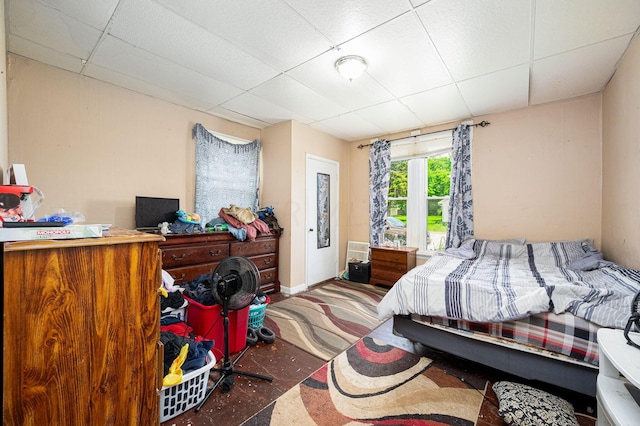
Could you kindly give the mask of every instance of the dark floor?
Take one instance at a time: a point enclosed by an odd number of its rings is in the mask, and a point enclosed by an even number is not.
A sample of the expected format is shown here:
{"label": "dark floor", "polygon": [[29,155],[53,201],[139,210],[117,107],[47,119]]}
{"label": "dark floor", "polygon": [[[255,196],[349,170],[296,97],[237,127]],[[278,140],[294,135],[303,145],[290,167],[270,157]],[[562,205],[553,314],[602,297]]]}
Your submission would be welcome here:
{"label": "dark floor", "polygon": [[[219,388],[209,396],[198,413],[192,409],[163,423],[163,426],[173,425],[178,426],[202,425],[233,426],[238,425],[262,409],[323,365],[324,361],[286,342],[277,339],[274,343],[269,345],[261,342],[248,350],[235,366],[236,371],[245,371],[273,377],[273,382],[237,375],[231,391],[223,394]],[[453,375],[468,379],[472,376],[480,376],[492,382],[500,380],[518,380],[504,374],[468,361],[458,359],[447,354],[431,351],[423,347],[416,347],[409,341],[393,334],[391,319],[374,330],[368,335],[411,352],[421,354],[444,364]],[[581,395],[554,389],[544,389],[565,398],[574,405],[580,425],[594,425],[595,409],[595,399]],[[477,425],[483,426],[504,425],[497,412],[497,401],[489,386]],[[281,294],[270,295],[272,304],[289,296]],[[210,381],[210,387],[218,375],[213,371]],[[233,360],[237,355],[231,354]]]}

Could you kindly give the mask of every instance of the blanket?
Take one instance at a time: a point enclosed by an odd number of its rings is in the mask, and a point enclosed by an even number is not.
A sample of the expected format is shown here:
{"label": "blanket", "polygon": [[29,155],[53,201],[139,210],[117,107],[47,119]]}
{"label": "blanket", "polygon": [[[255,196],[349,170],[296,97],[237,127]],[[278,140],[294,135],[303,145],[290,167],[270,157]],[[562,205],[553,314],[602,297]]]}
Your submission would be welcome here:
{"label": "blanket", "polygon": [[541,312],[553,312],[557,314],[568,312],[604,327],[624,328],[629,317],[633,298],[640,290],[640,272],[611,262],[588,262],[594,269],[582,267],[581,259],[593,258],[595,249],[584,241],[570,241],[520,244],[507,244],[486,240],[470,240],[465,247],[450,253],[444,252],[437,254],[424,264],[411,270],[393,286],[378,306],[378,318],[383,320],[395,314],[406,315],[412,313],[481,322],[499,322],[518,319]]}

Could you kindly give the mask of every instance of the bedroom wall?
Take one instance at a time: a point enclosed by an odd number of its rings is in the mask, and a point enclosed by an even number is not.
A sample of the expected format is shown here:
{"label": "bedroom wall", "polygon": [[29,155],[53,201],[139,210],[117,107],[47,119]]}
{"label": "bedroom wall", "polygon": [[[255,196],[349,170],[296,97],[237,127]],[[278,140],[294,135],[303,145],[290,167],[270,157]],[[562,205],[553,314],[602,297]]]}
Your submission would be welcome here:
{"label": "bedroom wall", "polygon": [[108,223],[125,228],[133,228],[135,195],[141,195],[179,198],[183,209],[193,212],[195,176],[195,144],[191,137],[192,128],[198,121],[208,129],[250,140],[260,138],[260,130],[186,108],[14,55],[8,55],[9,163],[25,163],[29,183],[42,190],[46,198],[37,216],[58,212],[61,207],[67,211],[78,211],[85,215],[88,223]]}
{"label": "bedroom wall", "polygon": [[625,55],[616,72],[603,93],[603,163],[602,232],[602,250],[605,258],[640,270],[640,190],[637,186],[640,182],[640,130],[638,126],[640,122],[640,38],[637,37]]}
{"label": "bedroom wall", "polygon": [[[280,241],[281,247],[281,262],[289,269],[281,273],[281,284],[286,287],[285,292],[298,291],[313,283],[306,283],[306,155],[310,154],[331,160],[339,163],[339,206],[339,265],[345,260],[348,230],[347,221],[348,215],[349,171],[348,173],[349,144],[339,139],[316,130],[302,123],[291,121],[264,129],[262,138],[266,145],[279,147],[271,153],[286,158],[285,162],[268,161],[265,153],[264,188],[265,198],[274,199],[274,203],[285,204],[282,209],[277,210],[278,220],[281,214],[284,221],[280,224],[287,229]],[[272,173],[280,177],[269,180]],[[287,128],[290,133],[290,140],[286,140],[287,136]],[[271,143],[279,138],[278,143]]]}
{"label": "bedroom wall", "polygon": [[[601,96],[596,94],[564,101],[479,117],[474,122],[486,120],[492,123],[489,127],[475,129],[472,152],[472,173],[474,196],[475,235],[486,238],[524,237],[531,241],[570,239],[589,237],[600,243],[601,163]],[[353,177],[349,201],[351,207],[350,222],[362,223],[360,218],[368,217],[367,179],[368,175],[368,150],[358,150],[357,145],[370,142],[365,140],[351,143],[352,161],[350,165]],[[368,225],[350,228],[349,239],[368,241]],[[421,130],[423,133],[453,127],[458,123]]]}

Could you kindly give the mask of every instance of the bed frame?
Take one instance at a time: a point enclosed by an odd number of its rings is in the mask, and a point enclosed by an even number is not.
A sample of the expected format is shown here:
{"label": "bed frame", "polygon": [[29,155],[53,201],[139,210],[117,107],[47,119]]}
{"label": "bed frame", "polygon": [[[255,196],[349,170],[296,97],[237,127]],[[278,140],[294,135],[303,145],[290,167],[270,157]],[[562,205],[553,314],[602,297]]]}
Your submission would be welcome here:
{"label": "bed frame", "polygon": [[475,362],[530,380],[534,380],[549,384],[590,396],[595,398],[598,368],[589,364],[576,362],[568,362],[558,358],[545,356],[523,349],[521,350],[505,346],[500,346],[490,342],[471,338],[462,334],[454,333],[441,328],[428,326],[414,321],[408,316],[395,315],[393,325],[394,333],[430,348],[444,352]]}

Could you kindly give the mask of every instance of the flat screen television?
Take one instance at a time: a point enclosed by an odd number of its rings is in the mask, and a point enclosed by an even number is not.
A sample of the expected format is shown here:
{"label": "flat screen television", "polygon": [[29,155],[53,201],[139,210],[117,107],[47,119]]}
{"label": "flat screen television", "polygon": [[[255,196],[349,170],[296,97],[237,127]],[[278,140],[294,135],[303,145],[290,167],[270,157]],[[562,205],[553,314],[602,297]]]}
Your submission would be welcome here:
{"label": "flat screen television", "polygon": [[135,217],[136,229],[154,228],[158,228],[158,224],[165,222],[172,223],[176,220],[176,213],[180,208],[179,203],[179,199],[171,198],[165,198],[142,196],[136,196]]}

